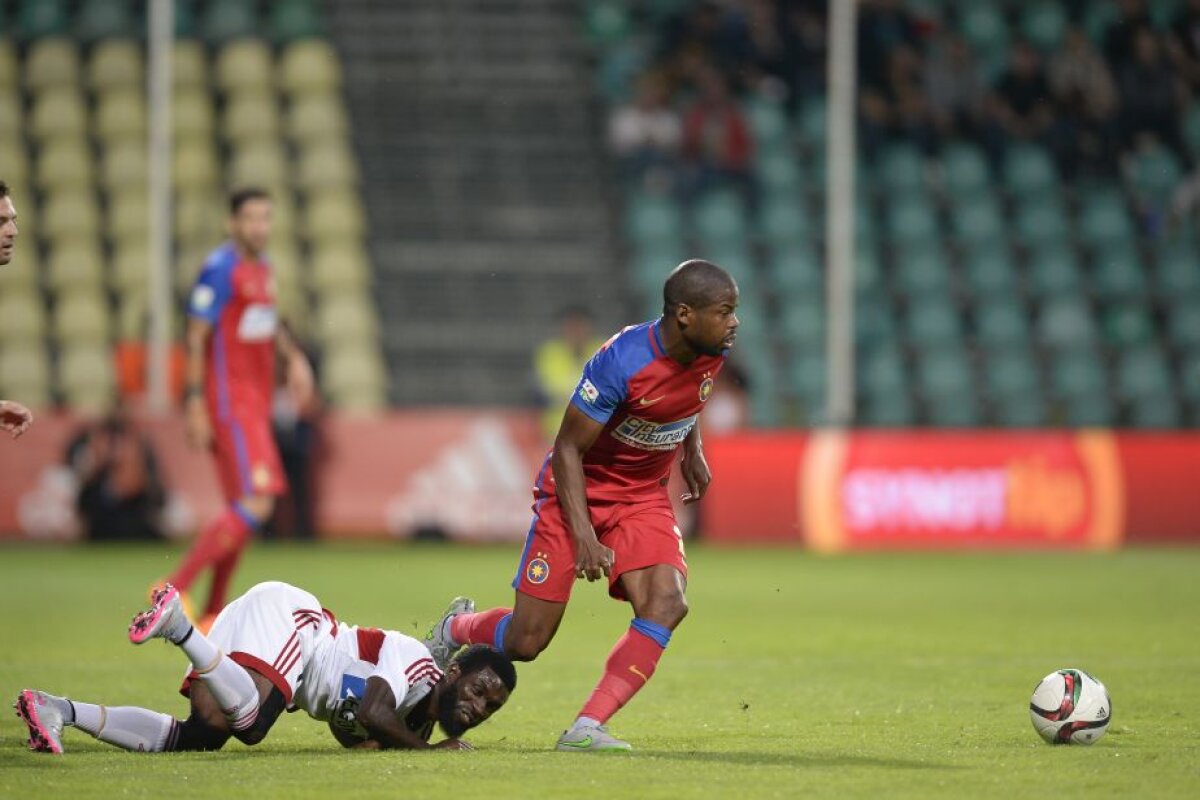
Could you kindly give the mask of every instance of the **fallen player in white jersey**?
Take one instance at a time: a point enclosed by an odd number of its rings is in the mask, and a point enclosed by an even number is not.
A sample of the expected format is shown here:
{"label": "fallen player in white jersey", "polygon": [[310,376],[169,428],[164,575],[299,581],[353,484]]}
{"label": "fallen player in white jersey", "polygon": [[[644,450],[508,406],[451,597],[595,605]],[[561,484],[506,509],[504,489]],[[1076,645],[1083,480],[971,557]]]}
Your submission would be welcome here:
{"label": "fallen player in white jersey", "polygon": [[[312,594],[283,582],[260,583],[224,608],[206,637],[196,629],[183,610],[178,591],[168,585],[155,593],[153,607],[133,618],[128,637],[136,645],[159,637],[178,646],[192,661],[180,691],[191,700],[191,714],[184,722],[152,710],[132,706],[110,707],[81,702],[30,689],[23,690],[16,701],[17,714],[29,727],[31,750],[62,754],[63,728],[72,726],[102,741],[128,750],[149,752],[218,750],[232,737],[250,746],[263,740],[283,709],[302,709],[315,719],[328,722],[336,739],[346,747],[426,749],[473,749],[459,736],[485,721],[506,702],[517,681],[511,660],[488,646],[469,647],[442,672],[421,642],[398,632],[352,626],[337,621]],[[449,738],[430,746],[429,742],[435,720]]]}

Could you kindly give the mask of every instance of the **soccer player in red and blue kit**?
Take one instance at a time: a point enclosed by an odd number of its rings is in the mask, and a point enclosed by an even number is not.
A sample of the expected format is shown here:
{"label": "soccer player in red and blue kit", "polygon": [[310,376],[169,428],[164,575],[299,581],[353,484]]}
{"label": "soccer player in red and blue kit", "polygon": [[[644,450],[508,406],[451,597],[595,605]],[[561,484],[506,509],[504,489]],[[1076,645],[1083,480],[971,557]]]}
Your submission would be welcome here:
{"label": "soccer player in red and blue kit", "polygon": [[169,582],[184,592],[203,569],[212,566],[212,581],[202,626],[223,608],[231,578],[247,540],[272,514],[276,497],[287,488],[271,424],[277,353],[285,362],[288,388],[302,408],[312,403],[314,382],[311,367],[302,351],[279,320],[275,302],[274,278],[264,254],[271,232],[272,204],[265,190],[249,188],[236,192],[230,197],[229,240],[210,254],[193,288],[188,302],[186,416],[188,437],[193,446],[212,451],[227,509],[204,529]]}
{"label": "soccer player in red and blue kit", "polygon": [[553,448],[537,476],[533,519],[513,586],[517,590],[514,606],[475,613],[472,600],[457,598],[426,640],[435,659],[444,664],[464,644],[489,643],[515,660],[531,661],[548,646],[560,623],[575,579],[608,577],[610,596],[631,603],[635,619],[608,656],[604,674],[574,723],[558,740],[557,749],[567,751],[628,750],[630,745],[610,734],[604,724],[649,680],[676,627],[687,613],[685,590],[687,570],[683,543],[667,492],[668,476],[677,453],[682,449],[681,471],[688,488],[685,503],[701,499],[712,477],[703,454],[697,421],[736,335],[738,290],[732,276],[712,263],[693,259],[678,266],[664,284],[664,315],[657,320],[623,329],[591,358],[567,408]]}

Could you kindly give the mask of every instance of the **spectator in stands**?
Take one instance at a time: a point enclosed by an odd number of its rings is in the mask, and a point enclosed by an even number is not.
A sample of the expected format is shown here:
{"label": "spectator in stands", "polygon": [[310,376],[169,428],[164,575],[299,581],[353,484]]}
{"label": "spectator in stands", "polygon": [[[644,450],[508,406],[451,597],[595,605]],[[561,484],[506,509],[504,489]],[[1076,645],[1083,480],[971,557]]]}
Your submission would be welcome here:
{"label": "spectator in stands", "polygon": [[683,152],[685,173],[685,201],[708,189],[721,184],[732,184],[745,195],[749,204],[754,205],[755,193],[751,165],[753,150],[752,135],[746,118],[731,93],[728,81],[716,67],[710,66],[699,73],[697,83],[698,96],[684,116]]}
{"label": "spectator in stands", "polygon": [[534,355],[534,368],[538,406],[542,408],[541,429],[546,442],[553,442],[561,422],[563,404],[570,399],[577,386],[585,364],[604,342],[595,335],[593,317],[585,307],[573,306],[562,310],[559,316],[560,328],[558,335],[546,341],[537,348]]}
{"label": "spectator in stands", "polygon": [[[731,9],[714,0],[704,0],[682,15],[672,20],[665,26],[660,51],[665,60],[679,59],[694,62],[698,60],[715,63],[725,72],[733,74],[750,59],[752,48],[744,17],[735,9]],[[683,67],[684,73],[690,72],[690,68]]]}
{"label": "spectator in stands", "polygon": [[1051,95],[1039,54],[1031,45],[1023,41],[1017,43],[1012,50],[1008,68],[998,81],[988,98],[989,123],[985,137],[985,145],[994,161],[1000,162],[1007,142],[1014,140],[1047,144],[1054,121]]}
{"label": "spectator in stands", "polygon": [[671,107],[669,86],[664,75],[653,71],[639,78],[637,94],[634,101],[615,110],[610,120],[609,131],[610,146],[620,159],[626,179],[662,190],[669,190],[675,183],[682,138],[682,124],[678,113]]}
{"label": "spectator in stands", "polygon": [[973,136],[979,131],[982,114],[982,99],[986,96],[987,86],[975,55],[966,40],[958,33],[946,33],[937,39],[924,64],[923,87],[928,102],[931,123],[938,136],[942,138]]}
{"label": "spectator in stands", "polygon": [[1106,30],[1103,36],[1103,51],[1105,59],[1113,71],[1119,74],[1122,69],[1135,59],[1136,39],[1140,31],[1151,30],[1153,25],[1145,0],[1117,0],[1118,15]]}
{"label": "spectator in stands", "polygon": [[156,539],[162,536],[162,515],[166,494],[159,475],[157,460],[148,439],[137,431],[129,420],[117,413],[97,424],[87,426],[73,438],[68,446],[65,462],[75,475],[79,486],[76,507],[89,539],[93,541],[138,540]]}
{"label": "spectator in stands", "polygon": [[1115,159],[1115,117],[1117,98],[1115,83],[1106,63],[1082,29],[1074,27],[1067,31],[1062,48],[1051,57],[1048,67],[1048,81],[1066,134],[1059,139],[1058,159],[1065,175],[1072,177],[1080,171],[1095,173],[1111,173]]}
{"label": "spectator in stands", "polygon": [[1120,123],[1122,143],[1126,148],[1135,147],[1144,136],[1151,135],[1175,152],[1182,163],[1190,164],[1190,157],[1181,135],[1180,119],[1187,100],[1185,87],[1168,62],[1158,39],[1149,28],[1140,30],[1136,36],[1134,58],[1118,74],[1118,87],[1120,102]]}
{"label": "spectator in stands", "polygon": [[1193,96],[1200,90],[1200,0],[1188,0],[1187,4],[1178,14],[1173,22],[1166,40],[1167,49],[1173,63],[1180,76],[1187,84]]}
{"label": "spectator in stands", "polygon": [[923,41],[917,19],[901,6],[900,0],[861,0],[857,34],[858,56],[858,71],[860,87],[885,92],[891,82],[893,69],[892,53],[899,48],[907,48],[919,55],[923,47]]}
{"label": "spectator in stands", "polygon": [[828,25],[825,2],[796,2],[778,3],[779,15],[778,26],[781,30],[784,51],[780,66],[780,75],[789,90],[788,105],[793,112],[808,96],[825,92],[828,43]]}

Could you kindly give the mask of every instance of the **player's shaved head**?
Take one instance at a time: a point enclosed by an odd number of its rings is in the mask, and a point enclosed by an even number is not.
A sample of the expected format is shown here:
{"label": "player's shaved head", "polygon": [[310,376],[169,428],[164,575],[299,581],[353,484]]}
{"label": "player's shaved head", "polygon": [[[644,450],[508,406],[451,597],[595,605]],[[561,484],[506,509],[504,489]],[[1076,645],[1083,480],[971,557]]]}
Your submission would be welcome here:
{"label": "player's shaved head", "polygon": [[682,263],[673,270],[664,285],[663,293],[664,303],[664,314],[671,315],[681,303],[694,309],[701,308],[714,304],[731,289],[736,289],[736,283],[730,274],[722,268],[708,261],[697,259],[692,259]]}

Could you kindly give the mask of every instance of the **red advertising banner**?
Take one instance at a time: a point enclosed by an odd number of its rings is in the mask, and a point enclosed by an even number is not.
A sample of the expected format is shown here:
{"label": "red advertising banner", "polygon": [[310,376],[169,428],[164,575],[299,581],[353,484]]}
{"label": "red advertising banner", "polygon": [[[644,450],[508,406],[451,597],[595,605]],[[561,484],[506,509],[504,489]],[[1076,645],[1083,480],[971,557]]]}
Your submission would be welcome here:
{"label": "red advertising banner", "polygon": [[1123,540],[1200,542],[1200,434],[1146,434],[1097,431],[861,432],[710,437],[705,447],[715,479],[703,506],[703,535],[718,542],[793,542],[826,552],[896,548],[970,548],[989,547],[1111,549]]}

